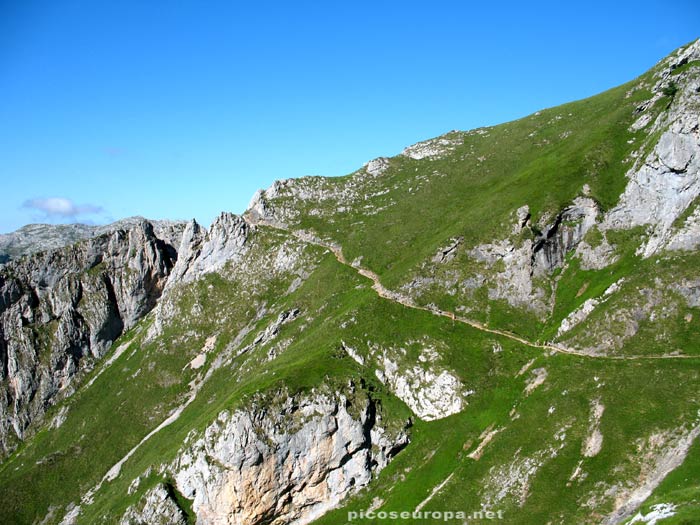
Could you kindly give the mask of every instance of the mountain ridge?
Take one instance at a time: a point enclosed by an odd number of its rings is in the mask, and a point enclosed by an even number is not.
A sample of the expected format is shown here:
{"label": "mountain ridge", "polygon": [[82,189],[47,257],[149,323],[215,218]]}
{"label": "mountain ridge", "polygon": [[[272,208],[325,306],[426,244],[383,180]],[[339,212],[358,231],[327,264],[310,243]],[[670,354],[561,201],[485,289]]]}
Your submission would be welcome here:
{"label": "mountain ridge", "polygon": [[[504,125],[448,134],[410,146],[398,157],[374,159],[348,177],[284,179],[257,193],[243,216],[222,213],[207,230],[190,220],[171,243],[145,221],[130,230],[12,261],[0,270],[0,343],[3,409],[22,414],[36,381],[22,379],[32,367],[17,362],[35,354],[38,369],[53,370],[42,355],[64,356],[61,334],[83,333],[69,393],[51,400],[0,464],[0,486],[8,501],[4,521],[10,523],[347,523],[354,514],[377,512],[499,510],[513,523],[646,523],[663,511],[668,524],[698,517],[700,407],[697,396],[700,304],[698,201],[700,178],[700,45],[697,41],[678,50],[636,80],[592,98],[546,110]],[[154,280],[156,294],[139,300],[81,299],[96,282],[119,283],[117,298],[144,291],[146,278]],[[117,332],[102,331],[104,304],[113,304],[125,327]],[[80,261],[83,253],[93,258],[51,280],[62,257]],[[89,360],[92,334],[99,334],[97,356]],[[28,396],[8,403],[22,383]],[[93,319],[87,330],[69,319]]]}
{"label": "mountain ridge", "polygon": [[140,216],[129,217],[104,225],[91,225],[78,223],[68,224],[50,224],[38,223],[28,224],[12,232],[0,235],[0,263],[4,263],[22,256],[48,250],[57,249],[77,242],[113,232],[117,230],[128,230],[140,222],[147,221],[161,234],[170,229],[176,228],[174,233],[169,240],[173,244],[181,232],[176,231],[178,226],[184,227],[185,221],[157,220],[148,220]]}

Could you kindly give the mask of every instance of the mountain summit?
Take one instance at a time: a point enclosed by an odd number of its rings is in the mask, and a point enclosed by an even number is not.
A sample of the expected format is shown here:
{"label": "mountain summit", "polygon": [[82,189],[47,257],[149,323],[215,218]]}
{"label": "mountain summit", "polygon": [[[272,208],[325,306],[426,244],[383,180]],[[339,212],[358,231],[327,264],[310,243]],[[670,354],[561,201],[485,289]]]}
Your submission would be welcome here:
{"label": "mountain summit", "polygon": [[700,401],[697,390],[700,368],[700,41],[679,49],[637,79],[599,95],[496,126],[450,133],[409,147],[396,157],[375,159],[347,177],[284,179],[257,193],[243,216],[223,212],[207,230],[199,224],[135,220],[66,236],[40,228],[34,239],[54,238],[45,250],[28,240],[0,269],[0,490],[3,495],[2,523],[236,524],[453,522],[526,524],[539,523],[692,523],[700,519]]}

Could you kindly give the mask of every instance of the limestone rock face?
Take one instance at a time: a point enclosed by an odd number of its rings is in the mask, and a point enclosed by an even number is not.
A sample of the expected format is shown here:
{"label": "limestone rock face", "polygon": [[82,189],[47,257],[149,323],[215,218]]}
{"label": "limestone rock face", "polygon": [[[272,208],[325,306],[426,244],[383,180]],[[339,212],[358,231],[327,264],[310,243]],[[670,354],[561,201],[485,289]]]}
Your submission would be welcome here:
{"label": "limestone rock face", "polygon": [[412,367],[400,375],[395,373],[395,364],[391,363],[386,365],[386,371],[383,376],[390,384],[395,395],[404,401],[418,417],[427,421],[440,419],[462,411],[465,405],[462,393],[463,388],[458,379],[448,372],[443,370],[439,374],[431,370],[426,370],[419,366]]}
{"label": "limestone rock face", "polygon": [[242,261],[249,248],[249,237],[254,227],[245,218],[224,211],[215,219],[208,231],[193,220],[186,225],[180,242],[177,260],[168,277],[163,296],[154,312],[154,320],[148,331],[147,341],[151,341],[162,334],[163,326],[173,321],[176,311],[172,300],[177,294],[173,293],[175,287],[195,281],[205,275],[222,270],[227,264],[235,264]]}
{"label": "limestone rock face", "polygon": [[478,261],[492,266],[501,263],[503,270],[497,273],[488,290],[489,299],[504,299],[514,306],[531,308],[540,311],[545,309],[544,293],[533,285],[532,276],[533,242],[528,239],[519,246],[515,246],[510,239],[491,243],[477,246],[470,251],[470,256]]}
{"label": "limestone rock face", "polygon": [[638,161],[627,175],[629,182],[618,204],[605,218],[604,227],[611,229],[624,229],[639,226],[649,226],[651,234],[649,241],[640,249],[641,254],[647,257],[671,244],[674,248],[683,247],[685,243],[693,243],[696,223],[690,222],[688,230],[680,237],[673,237],[672,224],[700,194],[700,81],[694,78],[679,76],[671,80],[671,72],[677,65],[700,59],[700,42],[696,42],[668,64],[669,68],[661,72],[654,88],[655,98],[660,98],[662,90],[672,82],[677,83],[677,91],[668,111],[662,113],[652,125],[648,133],[661,132],[661,136],[650,153]]}
{"label": "limestone rock face", "polygon": [[381,175],[388,168],[390,164],[388,159],[384,157],[380,157],[369,161],[365,166],[366,173],[374,177]]}
{"label": "limestone rock face", "polygon": [[184,449],[171,467],[178,487],[184,497],[192,500],[198,523],[217,524],[308,523],[339,503],[342,498],[368,484],[374,473],[382,469],[396,452],[408,442],[403,430],[390,436],[380,425],[374,401],[370,399],[350,401],[345,395],[335,393],[288,398],[276,408],[268,402],[254,405],[248,409],[221,413],[202,435]]}
{"label": "limestone rock face", "polygon": [[261,189],[256,192],[250,202],[246,213],[247,217],[253,222],[257,222],[264,221],[272,223],[281,223],[279,213],[270,201],[276,198],[281,192],[289,187],[293,187],[293,180],[280,180],[273,183],[271,187],[266,190]]}
{"label": "limestone rock face", "polygon": [[178,258],[170,275],[169,280],[171,284],[182,280],[184,276],[200,255],[203,242],[206,235],[206,230],[199,225],[195,220],[191,220],[186,226],[182,235],[180,242],[180,248],[178,254]]}
{"label": "limestone rock face", "polygon": [[165,486],[160,484],[147,492],[139,506],[129,508],[120,521],[120,525],[139,525],[143,524],[156,525],[187,525],[187,518],[174,500],[169,494]]}
{"label": "limestone rock face", "polygon": [[[467,405],[465,398],[474,393],[467,390],[459,379],[452,371],[443,368],[433,362],[431,349],[426,349],[421,353],[420,364],[406,366],[399,363],[400,352],[392,352],[385,351],[377,358],[380,367],[374,372],[378,379],[389,387],[394,394],[408,405],[414,414],[426,421],[441,419],[453,414],[461,412]],[[392,359],[391,353],[396,359]]]}
{"label": "limestone rock face", "polygon": [[533,274],[543,274],[563,265],[567,253],[571,250],[576,248],[590,228],[595,225],[598,214],[598,206],[592,199],[584,197],[577,197],[572,204],[561,212],[553,223],[534,244],[532,257],[533,261]]}
{"label": "limestone rock face", "polygon": [[415,160],[419,160],[427,158],[432,159],[438,158],[454,149],[455,147],[463,142],[463,136],[458,132],[454,131],[443,136],[417,143],[404,149],[401,154]]}
{"label": "limestone rock face", "polygon": [[669,240],[667,247],[670,250],[682,250],[691,251],[700,248],[700,208],[696,208],[694,212],[687,218],[682,226],[678,231],[674,232]]}
{"label": "limestone rock face", "polygon": [[219,215],[212,224],[208,232],[204,229],[194,220],[187,224],[181,240],[180,251],[181,255],[172,272],[171,283],[188,282],[196,279],[202,275],[222,268],[226,263],[238,260],[244,251],[250,230],[250,225],[240,216],[225,212]]}
{"label": "limestone rock face", "polygon": [[532,228],[528,205],[523,206],[514,211],[515,220],[511,230],[511,237],[490,243],[476,246],[468,252],[471,258],[490,267],[500,268],[488,283],[488,296],[490,300],[502,299],[514,306],[527,308],[541,313],[546,311],[550,298],[546,296],[545,292],[534,284],[533,278],[549,275],[555,269],[564,265],[567,254],[580,246],[586,233],[595,225],[599,212],[598,206],[593,199],[586,197],[577,197],[552,220],[541,226],[542,232],[533,239],[519,239],[519,233],[526,228]]}
{"label": "limestone rock face", "polygon": [[175,247],[155,235],[153,223],[141,220],[127,230],[119,229],[74,245],[36,254],[8,263],[0,272],[0,450],[4,455],[12,448],[11,443],[23,438],[48,407],[71,393],[75,376],[89,370],[105,353],[115,339],[152,309],[160,296],[177,256]]}
{"label": "limestone rock face", "polygon": [[[0,234],[0,263],[5,263],[25,255],[64,247],[79,241],[88,239],[111,233],[118,230],[129,230],[146,219],[139,217],[129,217],[107,225],[96,226],[81,224],[32,224],[25,226],[14,232],[7,234]],[[156,220],[150,220],[156,236],[177,249],[185,223],[180,221]]]}

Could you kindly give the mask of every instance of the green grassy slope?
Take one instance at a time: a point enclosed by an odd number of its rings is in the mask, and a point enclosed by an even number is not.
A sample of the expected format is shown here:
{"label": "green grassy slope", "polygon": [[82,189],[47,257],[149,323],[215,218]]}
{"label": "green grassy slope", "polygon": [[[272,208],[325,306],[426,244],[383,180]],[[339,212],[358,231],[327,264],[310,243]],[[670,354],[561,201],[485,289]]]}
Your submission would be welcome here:
{"label": "green grassy slope", "polygon": [[[700,332],[700,313],[687,305],[673,286],[680,279],[697,279],[698,253],[670,254],[644,259],[635,254],[646,232],[635,230],[610,233],[618,259],[601,270],[583,270],[575,257],[540,281],[554,299],[545,315],[490,298],[484,287],[471,294],[437,284],[422,290],[415,300],[458,312],[463,307],[471,318],[542,341],[553,339],[564,317],[624,277],[619,291],[592,313],[588,324],[571,329],[564,341],[580,349],[597,342],[596,326],[606,334],[618,335],[615,314],[628,311],[640,328],[611,352],[615,357],[660,355],[678,351],[691,359],[627,360],[553,353],[378,297],[368,280],[324,250],[277,229],[259,225],[249,241],[249,250],[241,260],[194,282],[180,285],[166,298],[169,315],[158,338],[148,338],[157,323],[155,311],[113,345],[112,352],[128,342],[128,348],[90,384],[84,384],[73,397],[53,408],[47,420],[67,409],[65,421],[58,427],[46,426],[0,465],[1,524],[59,523],[71,503],[82,505],[77,524],[113,523],[157,483],[165,483],[181,507],[193,512],[162,467],[173,461],[187,436],[201,432],[223,411],[243,407],[257,395],[307,392],[320,386],[340,390],[351,381],[379,401],[384,425],[402,427],[410,417],[410,443],[369,486],[317,521],[322,524],[346,524],[349,513],[374,508],[379,511],[446,510],[472,512],[484,506],[504,512],[506,523],[599,523],[614,510],[615,502],[648,480],[652,495],[642,508],[673,501],[680,509],[670,523],[691,523],[698,515],[698,444],[692,446],[687,461],[652,491],[662,468],[659,457],[699,423]],[[417,279],[461,281],[481,271],[487,280],[496,269],[474,262],[467,249],[510,236],[515,210],[527,203],[533,225],[515,234],[519,242],[536,238],[537,230],[584,192],[584,184],[603,211],[613,208],[625,186],[631,152],[651,145],[658,137],[629,130],[638,106],[649,98],[652,71],[632,82],[589,99],[546,110],[517,121],[477,131],[445,135],[452,151],[436,159],[392,158],[383,174],[371,177],[363,170],[347,177],[301,179],[291,187],[309,189],[317,198],[307,200],[283,191],[271,202],[293,228],[303,228],[340,244],[347,259],[378,272],[384,285],[397,289]],[[377,376],[381,355],[390,355],[401,366],[437,366],[451,372],[470,393],[463,411],[435,421],[422,421]],[[121,458],[190,397],[193,382],[202,385],[178,418],[140,446],[113,481],[103,482],[88,502],[79,502]],[[300,315],[282,326],[273,341],[256,345],[256,338],[283,313],[298,309]],[[438,267],[429,263],[437,250],[459,236],[463,242],[455,258]],[[662,289],[654,320],[638,315],[635,308]],[[213,340],[202,369],[187,366]],[[599,450],[586,455],[587,444],[597,432],[603,438]],[[648,112],[656,116],[667,109],[671,98],[661,98]],[[426,365],[421,358],[426,347],[435,350],[434,360]],[[359,365],[342,347],[351,346],[364,361]],[[293,264],[277,268],[276,261],[292,254]],[[696,74],[696,66],[689,63],[679,75]],[[141,476],[138,488],[128,489]]]}
{"label": "green grassy slope", "polygon": [[[378,176],[370,176],[364,169],[342,178],[311,177],[295,181],[269,200],[277,215],[292,227],[312,231],[341,245],[348,260],[361,259],[362,265],[379,274],[385,287],[400,290],[419,280],[431,282],[414,294],[419,304],[434,304],[450,310],[466,309],[471,318],[536,339],[547,340],[556,333],[556,327],[568,313],[624,275],[647,272],[649,263],[634,253],[644,239],[643,232],[615,232],[611,241],[622,259],[604,276],[600,271],[595,284],[581,294],[570,285],[585,278],[573,262],[556,274],[537,278],[533,284],[543,290],[546,299],[552,295],[553,316],[491,297],[487,292],[500,268],[476,262],[470,251],[473,247],[511,237],[516,247],[525,240],[533,240],[577,197],[588,195],[598,204],[601,215],[613,208],[627,183],[626,172],[633,166],[635,158],[654,148],[660,133],[649,133],[650,125],[634,131],[629,127],[644,113],[652,122],[675,102],[671,96],[661,96],[641,114],[639,110],[650,98],[660,65],[635,80],[591,98],[548,109],[516,121],[465,133],[453,131],[439,138],[449,145],[440,155],[416,160],[402,154],[387,160],[387,169]],[[452,261],[438,265],[429,262],[439,249],[459,237],[461,245]],[[531,226],[514,237],[509,234],[515,220],[514,211],[525,204],[529,206]],[[700,69],[693,64],[680,67],[676,77],[697,77]],[[462,283],[471,278],[485,280],[481,287],[466,286]],[[315,198],[298,198],[309,193]]]}
{"label": "green grassy slope", "polygon": [[[364,509],[379,495],[382,510],[411,510],[448,476],[454,474],[449,483],[423,508],[477,510],[494,483],[494,472],[518,458],[540,457],[542,464],[527,481],[530,496],[521,508],[517,496],[509,493],[493,505],[510,516],[508,523],[528,523],[556,515],[567,521],[585,522],[591,511],[582,507],[582,500],[602,491],[599,484],[621,484],[641,468],[636,462],[636,442],[645,440],[651,431],[675,429],[694,417],[700,407],[697,396],[698,368],[693,362],[675,362],[659,369],[654,362],[615,362],[568,356],[547,356],[536,350],[377,297],[362,278],[327,254],[305,284],[291,295],[276,302],[274,312],[299,307],[305,316],[284,327],[280,336],[293,342],[278,358],[268,363],[264,346],[216,371],[177,421],[148,441],[124,466],[119,478],[102,486],[92,505],[84,506],[79,523],[113,522],[152,485],[163,480],[159,474],[148,475],[135,493],[126,496],[131,481],[149,469],[171,461],[186,435],[193,429],[203,429],[222,410],[239,406],[251,394],[283,387],[295,393],[321,384],[340,385],[349,378],[362,379],[382,402],[389,420],[403,421],[411,413],[373,377],[371,363],[361,367],[340,349],[340,341],[355,345],[359,353],[370,357],[362,341],[384,348],[411,346],[408,342],[427,338],[469,389],[475,391],[465,412],[429,423],[415,418],[411,433],[412,442],[382,474],[375,484],[350,501],[347,506],[326,516],[320,523],[341,523],[348,511]],[[7,496],[3,523],[29,523],[44,516],[51,505],[66,505],[83,495],[160,418],[152,418],[150,425],[134,415],[145,414],[153,399],[168,400],[167,392],[156,392],[153,383],[182,366],[192,353],[178,361],[173,353],[150,361],[151,351],[147,348],[125,353],[89,388],[71,400],[68,420],[58,429],[44,431],[1,467],[0,485]],[[583,461],[586,478],[567,486],[567,479],[575,469],[587,433],[591,399],[598,399],[606,406],[601,425],[605,445],[600,456]],[[209,290],[202,298],[220,296],[222,303],[235,298],[238,293],[213,276],[196,285]],[[467,457],[480,443],[479,435],[487,428],[501,429],[478,461]],[[535,368],[544,368],[549,372],[545,382],[526,397],[523,392]],[[167,349],[170,341],[182,341],[182,334],[168,332],[159,341]],[[594,510],[601,516],[610,508],[608,501]],[[126,398],[142,407],[125,406]],[[256,323],[263,327],[273,314]],[[249,342],[257,332],[252,331],[243,343]],[[138,346],[139,334],[129,335]],[[529,363],[528,371],[518,376],[518,372]],[[181,383],[191,378],[185,373]]]}

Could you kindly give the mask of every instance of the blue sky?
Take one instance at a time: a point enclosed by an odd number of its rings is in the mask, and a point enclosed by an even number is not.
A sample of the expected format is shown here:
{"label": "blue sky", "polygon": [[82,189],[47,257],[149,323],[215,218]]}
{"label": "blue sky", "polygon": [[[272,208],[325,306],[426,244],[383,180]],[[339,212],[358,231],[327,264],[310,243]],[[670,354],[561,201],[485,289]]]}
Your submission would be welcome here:
{"label": "blue sky", "polygon": [[700,7],[697,1],[570,2],[332,2],[44,1],[0,1],[0,232],[11,231],[29,222],[105,222],[132,215],[180,219],[195,218],[207,226],[219,211],[243,212],[253,192],[279,178],[350,173],[372,157],[396,155],[407,145],[455,129],[466,129],[511,120],[543,108],[594,94],[638,76],[672,50],[700,36]]}

